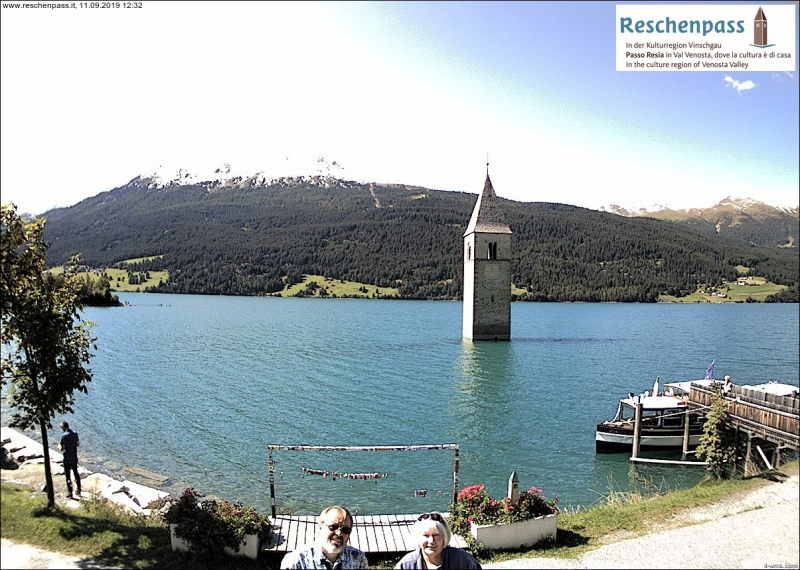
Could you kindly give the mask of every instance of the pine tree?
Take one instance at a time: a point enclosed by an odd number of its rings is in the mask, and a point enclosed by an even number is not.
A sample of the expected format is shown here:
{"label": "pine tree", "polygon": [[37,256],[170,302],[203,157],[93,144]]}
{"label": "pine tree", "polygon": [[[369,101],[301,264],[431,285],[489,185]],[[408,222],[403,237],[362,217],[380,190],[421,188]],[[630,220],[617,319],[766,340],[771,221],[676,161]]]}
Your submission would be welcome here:
{"label": "pine tree", "polygon": [[736,433],[733,427],[727,403],[722,394],[720,385],[716,382],[712,387],[714,394],[711,406],[706,418],[700,443],[696,450],[696,457],[707,462],[707,472],[716,479],[727,479],[732,475],[736,456]]}

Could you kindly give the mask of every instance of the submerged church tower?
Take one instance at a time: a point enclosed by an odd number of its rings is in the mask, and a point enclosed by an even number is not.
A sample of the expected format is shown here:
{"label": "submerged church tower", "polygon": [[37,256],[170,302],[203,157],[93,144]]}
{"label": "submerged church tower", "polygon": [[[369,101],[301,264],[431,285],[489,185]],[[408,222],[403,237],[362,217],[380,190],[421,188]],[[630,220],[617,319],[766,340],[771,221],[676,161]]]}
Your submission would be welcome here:
{"label": "submerged church tower", "polygon": [[477,201],[464,236],[463,338],[473,340],[510,340],[511,322],[511,256],[512,232],[507,224],[488,174],[488,165],[484,188]]}

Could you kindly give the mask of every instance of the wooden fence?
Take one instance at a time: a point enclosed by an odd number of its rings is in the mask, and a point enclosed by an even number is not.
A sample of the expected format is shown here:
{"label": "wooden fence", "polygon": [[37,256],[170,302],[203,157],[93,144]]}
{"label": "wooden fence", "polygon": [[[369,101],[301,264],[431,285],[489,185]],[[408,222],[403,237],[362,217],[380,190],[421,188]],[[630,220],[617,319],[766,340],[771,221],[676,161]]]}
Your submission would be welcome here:
{"label": "wooden fence", "polygon": [[[734,385],[725,397],[729,404],[729,411],[735,423],[747,430],[766,439],[796,448],[800,448],[800,401],[797,397],[787,396],[778,396]],[[713,389],[692,383],[690,397],[691,404],[710,408],[713,401],[714,393]]]}

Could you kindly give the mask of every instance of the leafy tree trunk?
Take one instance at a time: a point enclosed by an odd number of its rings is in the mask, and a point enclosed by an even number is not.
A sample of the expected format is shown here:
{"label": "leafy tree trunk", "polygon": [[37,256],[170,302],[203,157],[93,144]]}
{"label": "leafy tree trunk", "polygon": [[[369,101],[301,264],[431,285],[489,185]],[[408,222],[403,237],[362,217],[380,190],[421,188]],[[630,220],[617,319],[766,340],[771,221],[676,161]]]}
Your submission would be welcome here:
{"label": "leafy tree trunk", "polygon": [[55,504],[55,496],[52,473],[49,451],[47,428],[47,421],[43,420],[39,420],[39,424],[42,441],[44,460],[45,481],[47,498],[47,504],[48,508],[52,508]]}
{"label": "leafy tree trunk", "polygon": [[43,272],[48,245],[43,240],[44,220],[24,221],[16,212],[14,204],[2,207],[0,253],[0,312],[1,331],[0,343],[9,350],[4,352],[0,365],[2,384],[9,383],[8,402],[12,408],[10,426],[25,429],[38,425],[42,439],[48,507],[54,506],[55,500],[47,432],[56,413],[71,413],[75,390],[86,392],[92,374],[84,365],[90,361],[94,340],[89,330],[93,323],[80,323],[78,293],[81,281],[74,271],[79,257],[73,257],[65,268],[65,279],[43,279]]}
{"label": "leafy tree trunk", "polygon": [[[49,450],[48,428],[46,420],[40,418],[38,421],[42,442],[44,462],[45,480],[45,489],[47,496],[47,504],[48,508],[52,508],[55,504],[55,496]],[[38,379],[35,373],[31,379],[31,385],[32,391],[37,401],[41,399]],[[26,357],[28,361],[32,360],[27,354],[26,348]]]}

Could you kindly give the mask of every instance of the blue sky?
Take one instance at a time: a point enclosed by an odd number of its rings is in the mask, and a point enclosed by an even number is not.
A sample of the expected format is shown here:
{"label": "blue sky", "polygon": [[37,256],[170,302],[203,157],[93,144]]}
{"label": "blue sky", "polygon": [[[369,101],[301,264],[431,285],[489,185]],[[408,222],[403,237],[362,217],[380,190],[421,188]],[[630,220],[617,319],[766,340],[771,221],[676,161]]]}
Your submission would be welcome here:
{"label": "blue sky", "polygon": [[313,174],[322,169],[319,157],[339,165],[330,172],[345,179],[402,183],[478,193],[482,187],[487,151],[494,187],[500,196],[522,201],[562,202],[593,208],[614,204],[636,207],[664,204],[679,208],[711,206],[727,196],[749,197],[784,206],[798,205],[798,81],[796,72],[615,72],[615,2],[330,2],[145,2],[139,10],[26,10],[3,7],[1,20],[2,202],[14,201],[22,211],[41,212],[53,206],[67,206],[157,169],[205,172],[228,163],[234,171],[268,175]]}

